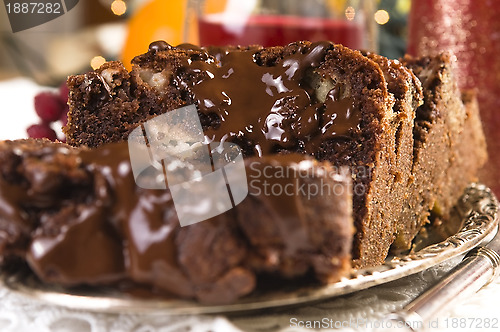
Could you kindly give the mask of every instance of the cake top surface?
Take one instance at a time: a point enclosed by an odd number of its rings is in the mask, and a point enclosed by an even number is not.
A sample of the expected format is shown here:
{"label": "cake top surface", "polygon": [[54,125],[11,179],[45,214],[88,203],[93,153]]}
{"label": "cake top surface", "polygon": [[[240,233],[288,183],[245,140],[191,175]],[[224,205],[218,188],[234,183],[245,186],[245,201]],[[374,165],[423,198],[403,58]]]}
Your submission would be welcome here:
{"label": "cake top surface", "polygon": [[[243,136],[255,142],[254,153],[260,155],[271,153],[276,144],[284,148],[292,147],[298,140],[307,141],[305,149],[313,151],[310,145],[319,144],[313,139],[318,136],[329,137],[348,135],[349,130],[358,126],[360,121],[360,114],[355,110],[352,98],[343,96],[342,85],[329,82],[328,91],[320,91],[307,80],[324,59],[327,51],[334,45],[328,42],[320,42],[309,45],[302,45],[293,53],[270,64],[264,64],[259,57],[259,47],[239,48],[221,48],[217,47],[201,48],[195,45],[185,44],[173,47],[164,42],[155,42],[150,45],[149,52],[134,61],[140,64],[145,58],[154,57],[158,64],[167,56],[161,52],[176,50],[181,54],[178,58],[180,70],[171,77],[165,71],[161,72],[177,86],[185,88],[194,96],[194,100],[200,112],[206,114],[217,114],[219,121],[204,132],[210,141],[224,141],[230,138],[239,138]],[[141,76],[155,76],[147,69],[141,68]]]}

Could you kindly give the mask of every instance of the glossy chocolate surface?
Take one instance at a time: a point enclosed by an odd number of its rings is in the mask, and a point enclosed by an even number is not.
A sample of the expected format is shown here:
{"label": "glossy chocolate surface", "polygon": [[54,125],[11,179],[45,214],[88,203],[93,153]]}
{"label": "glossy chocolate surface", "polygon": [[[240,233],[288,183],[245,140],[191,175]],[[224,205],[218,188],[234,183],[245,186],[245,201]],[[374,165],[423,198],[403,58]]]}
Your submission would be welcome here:
{"label": "glossy chocolate surface", "polygon": [[[259,156],[275,152],[279,149],[297,150],[301,146],[317,145],[326,140],[341,136],[345,136],[359,125],[360,116],[353,104],[353,99],[349,97],[341,97],[340,90],[342,86],[338,85],[331,89],[324,100],[318,100],[315,89],[311,84],[310,80],[315,68],[319,67],[332,43],[327,42],[317,42],[308,47],[303,46],[294,53],[272,65],[258,64],[258,48],[241,49],[231,48],[202,48],[188,44],[179,45],[177,49],[202,51],[206,54],[195,59],[185,59],[180,71],[184,74],[173,78],[175,85],[188,90],[193,97],[200,112],[207,115],[216,114],[219,120],[219,124],[204,131],[209,141],[236,141],[244,139],[252,142],[253,154]],[[171,46],[163,42],[156,42],[150,45],[150,52],[170,50]],[[309,147],[308,152],[312,152],[313,147]],[[322,78],[325,82],[330,79]]]}
{"label": "glossy chocolate surface", "polygon": [[[299,168],[310,171],[310,179],[323,178],[327,181],[334,181],[313,169],[313,160],[301,154],[270,156],[246,160],[246,168],[252,179],[262,184],[266,181],[281,186],[292,185],[292,195],[266,195],[253,192],[235,209],[213,218],[190,226],[180,227],[170,190],[144,190],[135,184],[131,168],[127,143],[113,143],[93,149],[74,149],[61,144],[44,142],[39,149],[24,141],[19,144],[13,142],[0,144],[0,161],[16,160],[14,167],[4,167],[0,182],[0,220],[8,220],[9,224],[0,224],[0,235],[6,235],[4,225],[9,225],[18,232],[28,236],[24,254],[19,247],[15,255],[25,255],[29,265],[42,280],[71,286],[85,284],[95,285],[122,284],[130,281],[185,298],[197,298],[201,301],[212,303],[229,303],[255,289],[256,274],[264,269],[255,265],[253,254],[258,253],[263,257],[270,255],[278,258],[273,265],[261,263],[267,270],[293,276],[306,272],[313,264],[308,255],[322,255],[323,245],[315,243],[311,234],[316,221],[307,217],[306,206],[318,203],[314,200],[307,202],[296,190]],[[286,168],[291,171],[285,176],[270,176],[263,170],[267,167],[276,170]],[[292,274],[283,262],[298,260],[301,265]],[[348,259],[351,234],[347,232],[342,257]],[[270,226],[271,232],[255,226],[262,222]],[[339,215],[339,222],[349,224],[346,215]],[[255,211],[254,202],[266,208],[259,212]],[[341,203],[350,199],[347,193],[337,200]],[[2,255],[8,255],[8,250],[1,246]],[[259,222],[253,221],[255,213],[259,213]],[[336,271],[335,267],[327,266],[327,270]],[[15,177],[17,182],[9,181]]]}

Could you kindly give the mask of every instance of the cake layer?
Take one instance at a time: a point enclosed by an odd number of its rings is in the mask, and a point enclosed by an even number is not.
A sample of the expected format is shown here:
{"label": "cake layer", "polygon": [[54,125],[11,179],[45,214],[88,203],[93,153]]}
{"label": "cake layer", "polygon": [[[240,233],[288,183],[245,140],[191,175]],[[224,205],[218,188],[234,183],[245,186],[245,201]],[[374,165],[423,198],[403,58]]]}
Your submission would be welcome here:
{"label": "cake layer", "polygon": [[[0,256],[4,265],[16,264],[24,260],[42,281],[69,286],[82,285],[111,285],[118,288],[128,288],[132,285],[146,287],[157,293],[197,299],[207,303],[230,303],[254,290],[259,276],[270,273],[276,278],[314,277],[321,282],[337,281],[351,270],[351,247],[353,232],[350,177],[326,162],[319,162],[300,154],[291,154],[245,160],[248,179],[249,195],[235,208],[208,220],[184,227],[180,227],[170,190],[143,189],[134,182],[127,143],[106,144],[95,149],[73,148],[64,144],[38,140],[21,140],[0,142]],[[273,195],[278,190],[284,191],[285,195]]]}

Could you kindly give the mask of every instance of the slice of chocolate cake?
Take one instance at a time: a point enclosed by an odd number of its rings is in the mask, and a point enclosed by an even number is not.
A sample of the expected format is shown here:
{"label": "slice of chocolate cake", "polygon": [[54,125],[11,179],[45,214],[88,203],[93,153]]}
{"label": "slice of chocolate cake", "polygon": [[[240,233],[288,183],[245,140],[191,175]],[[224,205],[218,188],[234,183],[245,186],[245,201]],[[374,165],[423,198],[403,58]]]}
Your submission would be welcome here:
{"label": "slice of chocolate cake", "polygon": [[[133,285],[149,288],[153,292],[187,298],[195,298],[204,303],[229,303],[254,290],[259,275],[272,274],[276,278],[313,277],[321,282],[338,281],[350,271],[352,238],[353,234],[351,183],[350,177],[326,162],[319,162],[298,153],[260,158],[250,158],[245,161],[249,184],[249,194],[236,208],[208,220],[184,227],[180,227],[170,190],[143,189],[136,185],[132,172],[127,142],[107,144],[94,149],[73,148],[64,144],[38,140],[0,141],[0,254],[3,266],[25,261],[42,281],[68,286],[81,285],[108,285],[119,289]],[[272,195],[277,190],[285,190],[285,195]]]}
{"label": "slice of chocolate cake", "polygon": [[467,93],[463,99],[453,74],[451,55],[444,54],[434,57],[412,58],[408,56],[403,59],[403,63],[415,73],[422,83],[424,94],[424,104],[417,109],[414,130],[414,141],[411,174],[411,180],[408,185],[409,194],[403,204],[402,222],[399,226],[397,238],[393,246],[396,251],[405,250],[411,247],[411,242],[422,226],[432,220],[439,224],[448,219],[449,212],[469,183],[477,180],[478,171],[487,159],[485,140],[479,118],[479,111],[474,97]]}
{"label": "slice of chocolate cake", "polygon": [[[413,146],[413,131],[415,116],[415,110],[422,102],[422,88],[420,82],[411,71],[396,60],[391,60],[379,55],[372,53],[365,53],[364,55],[377,63],[380,67],[383,73],[387,83],[388,92],[394,96],[395,101],[393,108],[394,116],[390,127],[392,131],[390,135],[395,137],[395,143],[394,147],[395,157],[395,161],[391,165],[390,171],[395,180],[390,189],[390,196],[387,197],[388,205],[394,210],[389,214],[398,218],[393,222],[396,227],[395,233],[399,228],[404,227],[406,221],[399,215],[402,203],[408,196],[408,184],[411,180],[411,174]],[[360,267],[367,265],[365,261],[361,260],[354,260],[355,266]],[[375,265],[372,261],[368,265]],[[369,256],[367,252],[364,256]]]}
{"label": "slice of chocolate cake", "polygon": [[[480,167],[487,161],[486,143],[479,114],[479,107],[475,91],[462,91],[461,98],[465,108],[465,118],[462,131],[458,134],[458,138],[454,142],[454,152],[450,158],[445,180],[444,185],[445,189],[436,190],[435,200],[432,204],[432,209],[430,213],[430,223],[425,231],[433,237],[436,242],[447,238],[450,234],[454,234],[460,229],[461,225],[449,221],[451,208],[455,203],[458,195],[453,188],[459,189],[465,186],[472,181],[477,181],[478,172]],[[445,62],[446,66],[451,65]],[[439,57],[433,59],[436,61]]]}
{"label": "slice of chocolate cake", "polygon": [[420,100],[411,75],[407,75],[408,82],[396,99],[400,106],[394,108],[395,98],[388,90],[385,75],[378,64],[356,51],[326,42],[317,43],[297,42],[284,47],[218,48],[203,49],[192,45],[170,46],[162,41],[151,44],[149,52],[134,59],[133,70],[129,73],[117,62],[107,63],[95,72],[69,78],[69,86],[71,91],[69,121],[65,130],[69,144],[94,147],[109,142],[124,140],[135,127],[157,115],[188,104],[194,104],[198,107],[200,120],[208,140],[227,141],[238,144],[246,157],[295,152],[310,155],[320,160],[327,160],[338,166],[348,166],[352,172],[354,193],[353,203],[356,237],[354,241],[353,256],[357,266],[375,265],[383,262],[394,239],[400,215],[398,200],[406,191],[405,184],[408,171],[399,168],[403,163],[406,144],[412,141],[412,133],[408,126],[412,123],[413,113],[412,106]]}

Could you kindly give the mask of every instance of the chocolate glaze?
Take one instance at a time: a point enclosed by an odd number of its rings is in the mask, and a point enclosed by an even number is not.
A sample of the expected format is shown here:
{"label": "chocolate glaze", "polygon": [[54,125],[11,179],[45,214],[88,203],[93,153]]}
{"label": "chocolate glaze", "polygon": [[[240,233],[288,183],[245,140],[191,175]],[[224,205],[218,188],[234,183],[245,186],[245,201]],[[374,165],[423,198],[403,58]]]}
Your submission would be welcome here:
{"label": "chocolate glaze", "polygon": [[[178,45],[178,49],[204,52],[203,56],[185,59],[179,74],[173,79],[175,85],[182,89],[187,89],[197,105],[201,113],[207,115],[216,114],[219,120],[218,125],[208,128],[205,132],[208,141],[236,141],[244,139],[252,142],[253,154],[260,156],[275,152],[280,149],[296,150],[312,141],[316,144],[340,136],[348,136],[351,129],[356,129],[360,122],[360,117],[353,104],[354,100],[349,97],[340,98],[339,85],[329,93],[326,100],[318,100],[313,89],[308,83],[308,78],[324,59],[327,51],[333,45],[329,42],[317,42],[308,47],[302,46],[294,53],[270,65],[260,64],[257,56],[260,48],[202,48],[189,44]],[[149,48],[152,53],[161,47],[155,44]]]}
{"label": "chocolate glaze", "polygon": [[[175,210],[169,190],[145,190],[136,186],[131,170],[127,143],[114,143],[90,150],[72,149],[60,144],[45,142],[40,146],[31,146],[27,141],[0,143],[0,222],[0,255],[5,258],[12,254],[25,258],[32,269],[42,280],[66,285],[139,284],[185,298],[195,297],[203,302],[229,303],[255,289],[256,273],[263,271],[272,271],[288,277],[303,274],[312,268],[321,270],[321,275],[335,276],[340,267],[330,264],[319,264],[317,257],[328,263],[334,257],[346,262],[349,258],[351,238],[349,208],[344,206],[338,214],[333,208],[351,200],[347,192],[337,200],[321,197],[306,202],[300,195],[285,196],[250,196],[234,209],[207,221],[181,228]],[[246,161],[247,172],[252,172],[251,163],[257,161],[254,171],[270,165],[275,168],[288,167],[294,171],[287,176],[269,178],[261,171],[256,178],[262,183],[266,180],[282,185],[293,184],[299,165],[306,169],[312,161],[304,159],[304,155],[293,154],[250,159]],[[309,219],[306,209],[318,206],[322,199],[329,207],[329,211]],[[14,229],[11,249],[3,244],[9,230],[6,225]],[[265,208],[260,212],[259,222],[255,220],[255,199]],[[315,239],[313,231],[316,227],[325,237],[324,243]],[[331,243],[328,231],[339,233],[340,242]],[[313,171],[313,178],[333,179]],[[321,224],[322,217],[335,220],[326,225]],[[274,265],[268,262],[270,256],[274,256]],[[15,235],[23,233],[25,238]],[[331,248],[341,248],[340,252]]]}
{"label": "chocolate glaze", "polygon": [[[353,230],[350,223],[350,211],[350,194],[348,182],[337,182],[344,178],[328,163],[323,163],[301,154],[291,153],[248,159],[246,164],[249,189],[249,195],[236,210],[240,226],[259,255],[257,267],[272,272],[278,271],[289,278],[305,274],[311,267],[311,257],[319,258],[312,266],[318,278],[330,279],[333,268],[331,260],[320,258],[322,254],[318,255],[318,251],[324,253],[342,250],[341,256],[349,256],[351,244],[347,239],[351,237]],[[344,189],[334,193],[333,188],[337,185]],[[339,207],[339,201],[346,205],[335,211],[335,207]]]}
{"label": "chocolate glaze", "polygon": [[[178,224],[169,190],[153,191],[143,190],[136,186],[132,174],[127,145],[123,143],[79,152],[78,156],[81,166],[92,175],[94,193],[88,205],[79,206],[78,217],[58,234],[52,235],[35,236],[28,254],[30,266],[49,280],[69,284],[87,282],[92,284],[118,280],[126,276],[137,282],[149,283],[179,296],[190,297],[194,295],[193,287],[180,269],[176,259],[174,237]],[[103,272],[106,267],[111,270]],[[73,260],[76,264],[68,264]]]}
{"label": "chocolate glaze", "polygon": [[161,40],[158,41],[152,42],[149,46],[149,50],[152,51],[156,52],[159,51],[163,51],[171,49],[173,47],[166,42]]}
{"label": "chocolate glaze", "polygon": [[[123,153],[118,149],[112,147],[93,151],[82,151],[77,155],[68,150],[66,151],[76,163],[72,166],[86,174],[89,183],[88,196],[81,204],[74,203],[53,216],[42,214],[41,219],[48,218],[54,229],[42,226],[35,232],[27,255],[27,259],[30,265],[37,273],[50,281],[66,284],[93,283],[99,284],[118,280],[125,277],[123,253],[120,235],[119,211],[113,211],[115,195],[121,193],[113,191],[111,187],[119,186],[130,193],[134,183],[128,183],[120,173],[131,172],[124,167]],[[129,206],[129,201],[124,201],[123,209]],[[39,174],[47,173],[42,167]],[[51,151],[46,152],[50,157]],[[90,261],[87,257],[94,257]]]}

